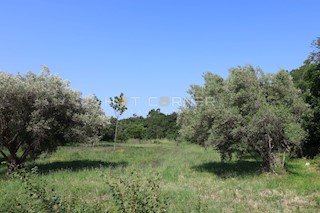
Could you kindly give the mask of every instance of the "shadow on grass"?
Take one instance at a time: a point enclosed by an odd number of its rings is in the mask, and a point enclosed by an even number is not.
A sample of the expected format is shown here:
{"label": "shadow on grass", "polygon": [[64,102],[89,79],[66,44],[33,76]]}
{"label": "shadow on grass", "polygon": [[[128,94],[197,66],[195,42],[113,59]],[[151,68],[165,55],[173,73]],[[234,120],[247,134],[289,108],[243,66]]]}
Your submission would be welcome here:
{"label": "shadow on grass", "polygon": [[72,161],[65,161],[57,162],[42,164],[36,164],[29,167],[33,167],[37,165],[39,173],[45,174],[50,172],[53,171],[62,170],[79,171],[87,169],[104,168],[110,168],[125,167],[129,164],[126,162],[107,162],[103,161],[83,160],[76,160]]}
{"label": "shadow on grass", "polygon": [[6,167],[0,167],[0,180],[1,178],[1,177],[6,175],[7,169]]}
{"label": "shadow on grass", "polygon": [[230,162],[214,162],[206,163],[196,166],[192,167],[197,171],[204,172],[209,172],[214,174],[223,179],[237,177],[242,177],[255,176],[261,174],[261,170],[260,168],[261,162],[251,161],[246,161],[240,160],[242,161]]}
{"label": "shadow on grass", "polygon": [[[141,145],[145,145],[143,144],[126,144],[125,143],[121,144],[120,146],[118,145],[116,145],[115,150],[124,149],[144,149],[149,147],[138,146]],[[114,145],[108,144],[98,144],[94,146],[97,147],[109,148],[113,150],[114,149]]]}

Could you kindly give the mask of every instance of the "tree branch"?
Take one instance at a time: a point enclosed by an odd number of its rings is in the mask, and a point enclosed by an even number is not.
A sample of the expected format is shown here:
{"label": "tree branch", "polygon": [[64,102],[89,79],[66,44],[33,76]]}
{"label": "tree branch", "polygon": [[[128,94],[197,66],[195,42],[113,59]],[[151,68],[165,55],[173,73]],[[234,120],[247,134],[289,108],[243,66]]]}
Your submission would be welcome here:
{"label": "tree branch", "polygon": [[20,133],[16,133],[14,136],[7,144],[10,144],[15,141],[17,137],[19,134]]}
{"label": "tree branch", "polygon": [[0,151],[0,152],[7,161],[8,158],[5,153],[1,150]]}
{"label": "tree branch", "polygon": [[20,161],[23,162],[26,160],[27,154],[28,156],[30,149],[31,151],[31,146],[29,146],[24,152],[20,158]]}
{"label": "tree branch", "polygon": [[31,150],[31,149],[35,143],[35,142],[36,141],[32,142],[29,146],[24,152],[20,158],[20,161],[23,162],[26,160],[27,156]]}
{"label": "tree branch", "polygon": [[23,142],[24,141],[20,141],[15,150],[15,152],[17,152],[21,146]]}

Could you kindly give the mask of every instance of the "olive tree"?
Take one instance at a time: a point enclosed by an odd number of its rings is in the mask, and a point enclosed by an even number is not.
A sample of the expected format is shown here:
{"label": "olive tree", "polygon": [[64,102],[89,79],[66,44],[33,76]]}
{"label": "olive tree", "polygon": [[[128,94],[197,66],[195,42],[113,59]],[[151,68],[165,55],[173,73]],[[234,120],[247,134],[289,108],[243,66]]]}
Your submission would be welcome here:
{"label": "olive tree", "polygon": [[255,69],[251,66],[231,68],[229,77],[225,80],[218,76],[211,73],[204,74],[205,86],[192,86],[189,92],[194,104],[187,104],[185,108],[181,110],[178,121],[181,126],[180,134],[183,138],[205,146],[214,145],[221,155],[221,160],[230,160],[234,152],[240,157],[247,153],[254,153],[259,155],[262,161],[263,169],[267,171],[275,171],[276,167],[283,167],[283,163],[280,159],[280,152],[289,152],[298,147],[306,135],[302,127],[302,116],[307,111],[307,107],[304,103],[301,97],[300,91],[295,88],[289,73],[283,70],[275,74],[266,75],[260,68]]}
{"label": "olive tree", "polygon": [[[96,96],[92,95],[84,98],[81,100],[82,106],[82,113],[75,114],[75,120],[82,125],[78,125],[74,128],[72,130],[78,142],[83,142],[89,144],[94,147],[95,144],[101,140],[103,134],[102,131],[110,124],[109,119],[105,115],[101,107],[101,102]],[[82,137],[85,135],[87,137]]]}
{"label": "olive tree", "polygon": [[[7,163],[9,173],[22,166],[29,156],[33,158],[44,152],[50,152],[55,151],[57,147],[71,141],[90,141],[92,137],[96,137],[96,130],[100,128],[100,122],[106,123],[108,119],[103,113],[97,101],[92,101],[91,98],[87,99],[82,99],[81,94],[77,91],[70,89],[69,82],[62,80],[59,76],[50,74],[49,70],[43,66],[43,71],[38,75],[31,72],[24,75],[19,74],[15,76],[0,71],[0,152]],[[85,128],[88,124],[93,125],[89,128]],[[95,123],[96,118],[101,120]]]}

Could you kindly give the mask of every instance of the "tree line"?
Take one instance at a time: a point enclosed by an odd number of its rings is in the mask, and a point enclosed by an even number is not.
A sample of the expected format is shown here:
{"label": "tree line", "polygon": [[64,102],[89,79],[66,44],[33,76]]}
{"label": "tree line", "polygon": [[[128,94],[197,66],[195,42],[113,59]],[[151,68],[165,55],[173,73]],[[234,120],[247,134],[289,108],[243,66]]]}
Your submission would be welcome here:
{"label": "tree line", "polygon": [[303,99],[308,105],[310,110],[304,118],[304,128],[308,133],[306,139],[303,143],[302,149],[305,156],[313,157],[320,153],[320,37],[312,43],[313,50],[309,56],[304,62],[302,66],[297,69],[292,70],[290,73],[293,78],[294,85],[301,90]]}
{"label": "tree line", "polygon": [[[176,122],[178,114],[175,112],[167,115],[161,112],[160,109],[153,109],[148,112],[146,117],[134,115],[131,117],[120,120],[119,124],[118,133],[118,137],[117,137],[120,142],[125,142],[130,139],[137,139],[138,141],[145,140],[155,140],[167,138],[167,139],[176,140],[178,136],[178,127]],[[110,120],[110,124],[102,133],[102,140],[106,141],[110,141],[114,140],[116,130],[117,122],[117,118],[113,117]]]}

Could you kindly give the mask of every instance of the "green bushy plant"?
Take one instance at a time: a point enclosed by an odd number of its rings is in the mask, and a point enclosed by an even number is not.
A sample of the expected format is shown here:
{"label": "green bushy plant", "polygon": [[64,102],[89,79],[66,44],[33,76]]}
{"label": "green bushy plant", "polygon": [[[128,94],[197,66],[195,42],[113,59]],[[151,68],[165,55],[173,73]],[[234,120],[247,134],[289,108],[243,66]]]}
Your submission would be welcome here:
{"label": "green bushy plant", "polygon": [[100,205],[87,205],[89,204],[79,202],[79,200],[74,194],[67,198],[59,195],[57,191],[53,188],[48,186],[47,182],[41,179],[38,173],[37,167],[32,168],[30,172],[25,170],[18,170],[10,176],[20,182],[23,187],[23,193],[19,194],[12,202],[12,204],[8,203],[5,207],[0,207],[0,209],[6,209],[6,212],[27,212],[34,213],[32,212],[41,213],[56,213],[79,212],[103,212]]}
{"label": "green bushy plant", "polygon": [[12,174],[12,178],[17,179],[21,184],[23,186],[24,192],[16,197],[14,203],[16,204],[13,206],[6,206],[8,212],[56,212],[54,213],[61,212],[68,212],[68,206],[64,200],[59,196],[53,188],[48,187],[46,182],[34,177],[38,176],[37,168],[33,168],[30,173],[25,170],[20,170]]}
{"label": "green bushy plant", "polygon": [[112,194],[114,200],[119,212],[123,212],[124,213],[128,212],[132,213],[139,212],[137,213],[162,212],[166,212],[168,204],[168,199],[161,196],[161,191],[159,183],[159,176],[155,176],[150,178],[146,178],[137,172],[136,171],[132,171],[129,177],[122,177],[118,178],[114,177],[108,181]]}

